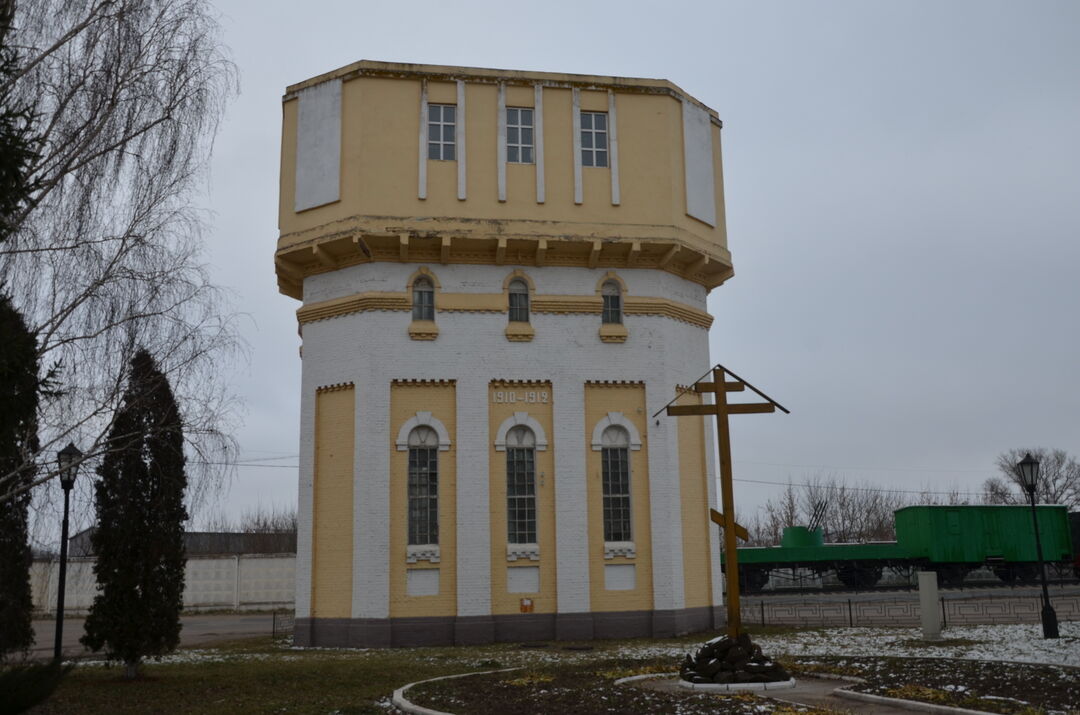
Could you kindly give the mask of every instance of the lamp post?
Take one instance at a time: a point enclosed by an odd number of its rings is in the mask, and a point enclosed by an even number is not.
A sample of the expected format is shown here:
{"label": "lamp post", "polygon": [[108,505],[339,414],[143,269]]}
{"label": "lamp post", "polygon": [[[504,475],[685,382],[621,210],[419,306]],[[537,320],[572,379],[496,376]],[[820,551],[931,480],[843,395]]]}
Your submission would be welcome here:
{"label": "lamp post", "polygon": [[79,462],[84,455],[72,442],[57,453],[60,480],[64,495],[64,505],[58,586],[54,654],[54,659],[57,663],[61,662],[65,587],[69,516],[69,497],[77,474]]}
{"label": "lamp post", "polygon": [[1022,485],[1028,493],[1031,505],[1036,547],[1042,586],[1043,600],[1043,606],[1041,614],[1044,638],[1059,638],[1059,632],[1056,614],[1051,605],[1048,592],[1047,579],[1039,533],[1035,494],[1038,480],[1040,463],[1028,452],[1022,461],[1017,464]]}

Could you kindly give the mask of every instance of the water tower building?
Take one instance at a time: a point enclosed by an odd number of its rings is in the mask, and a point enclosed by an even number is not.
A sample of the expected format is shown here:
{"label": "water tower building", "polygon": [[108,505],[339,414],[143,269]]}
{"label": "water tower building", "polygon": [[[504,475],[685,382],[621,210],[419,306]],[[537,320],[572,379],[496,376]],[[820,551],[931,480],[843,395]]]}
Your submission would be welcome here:
{"label": "water tower building", "polygon": [[362,61],[291,86],[284,95],[277,273],[280,292],[297,299],[302,358],[296,644],[304,645],[377,646],[670,635],[713,627],[723,618],[718,536],[707,515],[717,502],[712,430],[703,418],[651,416],[673,399],[692,405],[702,397],[681,387],[709,369],[707,293],[733,275],[726,242],[719,120],[716,113],[669,81]]}

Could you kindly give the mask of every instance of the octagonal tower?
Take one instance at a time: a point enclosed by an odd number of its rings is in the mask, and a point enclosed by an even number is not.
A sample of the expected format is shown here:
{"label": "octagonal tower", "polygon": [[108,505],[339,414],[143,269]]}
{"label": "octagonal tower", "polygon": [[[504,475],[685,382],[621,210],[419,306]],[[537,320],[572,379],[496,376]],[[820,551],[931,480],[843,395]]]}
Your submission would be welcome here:
{"label": "octagonal tower", "polygon": [[707,292],[733,275],[725,234],[719,121],[715,113],[668,81],[361,61],[290,87],[283,99],[282,167],[276,264],[279,290],[303,302],[297,313],[303,342],[296,643],[366,646],[669,635],[712,627],[722,617],[719,548],[707,512],[716,502],[712,433],[702,419],[651,417],[673,398],[689,404],[701,398],[680,388],[709,369]]}

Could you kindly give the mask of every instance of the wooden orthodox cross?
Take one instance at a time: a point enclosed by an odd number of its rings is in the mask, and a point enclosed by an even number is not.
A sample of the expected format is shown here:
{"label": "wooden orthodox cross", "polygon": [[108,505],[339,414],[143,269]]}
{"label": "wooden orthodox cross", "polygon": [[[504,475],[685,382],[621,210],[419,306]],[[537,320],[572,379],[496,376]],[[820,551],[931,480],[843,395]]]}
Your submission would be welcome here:
{"label": "wooden orthodox cross", "polygon": [[[691,386],[696,393],[711,393],[715,395],[714,404],[686,405],[674,405],[670,403],[663,409],[669,416],[716,415],[720,464],[720,474],[723,514],[710,508],[710,518],[722,528],[724,539],[724,556],[727,591],[727,634],[734,639],[741,631],[741,623],[739,599],[739,579],[736,537],[748,540],[748,531],[736,522],[733,493],[730,438],[728,415],[735,414],[770,413],[778,409],[787,414],[788,410],[753,386],[721,365],[717,365]],[[727,393],[743,391],[748,388],[766,401],[761,403],[728,403]],[[711,381],[706,380],[711,375]]]}

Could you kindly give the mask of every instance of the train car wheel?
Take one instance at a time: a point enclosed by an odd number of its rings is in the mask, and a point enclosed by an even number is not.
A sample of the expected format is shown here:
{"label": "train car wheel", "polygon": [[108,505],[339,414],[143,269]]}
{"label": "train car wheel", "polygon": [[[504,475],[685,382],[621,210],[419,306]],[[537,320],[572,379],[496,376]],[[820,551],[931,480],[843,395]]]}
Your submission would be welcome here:
{"label": "train car wheel", "polygon": [[1036,581],[1038,576],[1038,570],[1036,566],[1028,564],[1012,564],[1004,566],[998,566],[993,569],[994,574],[1002,581],[1006,583],[1032,583]]}
{"label": "train car wheel", "polygon": [[938,576],[939,584],[946,587],[958,587],[962,585],[968,572],[967,568],[963,566],[953,565],[935,567]]}
{"label": "train car wheel", "polygon": [[739,567],[740,593],[757,593],[763,590],[769,579],[769,569]]}
{"label": "train car wheel", "polygon": [[871,563],[857,562],[838,564],[836,571],[837,577],[848,588],[865,588],[877,584],[882,575],[882,567]]}

